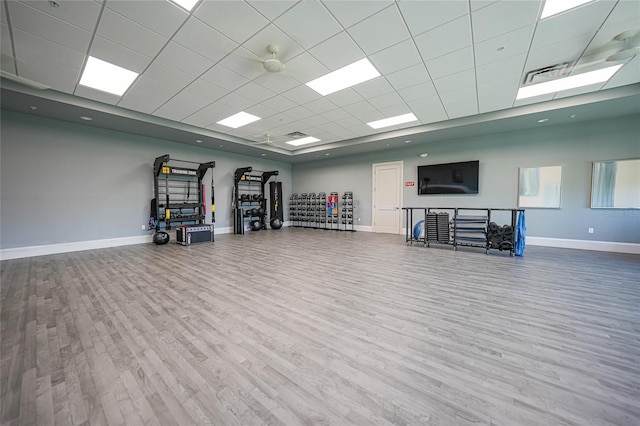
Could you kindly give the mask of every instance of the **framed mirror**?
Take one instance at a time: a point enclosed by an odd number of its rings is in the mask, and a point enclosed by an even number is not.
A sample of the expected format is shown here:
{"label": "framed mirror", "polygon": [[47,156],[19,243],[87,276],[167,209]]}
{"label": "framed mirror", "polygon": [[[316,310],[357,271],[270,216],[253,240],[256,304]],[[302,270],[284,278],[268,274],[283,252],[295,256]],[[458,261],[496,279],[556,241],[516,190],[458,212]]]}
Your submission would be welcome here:
{"label": "framed mirror", "polygon": [[595,161],[593,164],[591,194],[591,208],[603,208],[640,209],[640,159],[627,159],[623,160]]}
{"label": "framed mirror", "polygon": [[518,186],[519,190],[518,199],[518,208],[560,208],[562,175],[562,166],[546,166],[542,167],[519,168],[519,181]]}

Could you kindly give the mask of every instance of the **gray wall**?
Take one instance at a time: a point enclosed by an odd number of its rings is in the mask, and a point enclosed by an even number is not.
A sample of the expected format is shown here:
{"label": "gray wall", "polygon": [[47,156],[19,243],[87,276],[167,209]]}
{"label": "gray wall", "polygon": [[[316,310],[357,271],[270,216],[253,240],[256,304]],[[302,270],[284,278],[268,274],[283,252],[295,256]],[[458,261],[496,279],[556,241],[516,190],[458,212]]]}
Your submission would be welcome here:
{"label": "gray wall", "polygon": [[[367,155],[325,160],[293,165],[293,192],[323,192],[352,190],[359,206],[355,216],[360,218],[359,225],[371,225],[372,163],[392,161],[404,161],[404,181],[417,181],[417,165],[476,160],[480,161],[479,195],[417,196],[417,186],[404,188],[403,205],[407,207],[447,207],[512,208],[517,206],[518,168],[551,165],[563,165],[562,199],[560,209],[527,209],[528,236],[572,239],[640,243],[640,210],[589,209],[592,161],[640,157],[638,138],[640,134],[640,123],[635,116],[621,118],[559,126],[546,126],[526,131],[498,134],[467,139],[436,142],[422,142],[416,138],[404,148]],[[418,158],[420,152],[429,152],[428,158]],[[595,229],[594,235],[586,233],[589,226]]]}
{"label": "gray wall", "polygon": [[200,162],[217,161],[213,172],[216,188],[216,228],[232,227],[231,190],[233,183],[233,173],[236,168],[250,166],[257,170],[279,170],[285,196],[291,193],[291,164],[232,154],[205,148],[47,119],[3,110],[1,131],[0,210],[0,248],[8,248],[145,235],[151,232],[141,230],[141,225],[148,223],[150,200],[153,196],[153,159],[167,153],[173,158]]}

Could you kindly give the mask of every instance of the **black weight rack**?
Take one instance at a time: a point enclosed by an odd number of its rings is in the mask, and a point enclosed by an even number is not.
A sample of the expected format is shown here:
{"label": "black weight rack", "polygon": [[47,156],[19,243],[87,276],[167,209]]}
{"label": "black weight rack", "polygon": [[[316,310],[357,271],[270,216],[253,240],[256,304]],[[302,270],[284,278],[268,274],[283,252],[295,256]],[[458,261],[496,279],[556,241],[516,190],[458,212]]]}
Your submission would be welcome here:
{"label": "black weight rack", "polygon": [[[215,162],[200,163],[186,160],[172,159],[168,154],[155,158],[153,167],[154,181],[154,198],[151,203],[151,216],[155,221],[155,231],[166,230],[171,230],[174,225],[204,224],[206,209],[206,202],[204,194],[203,178],[208,170],[215,168]],[[213,191],[213,175],[211,187]]]}
{"label": "black weight rack", "polygon": [[255,170],[251,167],[237,168],[234,174],[234,188],[232,196],[233,213],[234,221],[234,234],[245,234],[245,222],[253,223],[258,222],[259,229],[266,230],[267,207],[265,185],[273,177],[279,175],[279,171],[259,171]]}

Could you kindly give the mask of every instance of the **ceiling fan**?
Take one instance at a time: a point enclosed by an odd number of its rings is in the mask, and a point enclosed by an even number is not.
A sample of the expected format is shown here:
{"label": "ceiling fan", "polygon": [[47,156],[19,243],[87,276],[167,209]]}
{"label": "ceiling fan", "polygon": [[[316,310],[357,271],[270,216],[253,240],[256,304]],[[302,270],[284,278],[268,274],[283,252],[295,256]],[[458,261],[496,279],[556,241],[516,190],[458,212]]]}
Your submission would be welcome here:
{"label": "ceiling fan", "polygon": [[277,142],[272,139],[270,134],[266,134],[262,135],[257,135],[253,137],[264,137],[264,139],[262,140],[254,141],[250,143],[251,146],[268,145],[268,146],[277,147]]}
{"label": "ceiling fan", "polygon": [[277,73],[281,72],[285,70],[285,64],[276,57],[279,52],[279,46],[276,44],[269,44],[266,49],[273,57],[267,59],[263,61],[263,65],[264,69],[270,73]]}

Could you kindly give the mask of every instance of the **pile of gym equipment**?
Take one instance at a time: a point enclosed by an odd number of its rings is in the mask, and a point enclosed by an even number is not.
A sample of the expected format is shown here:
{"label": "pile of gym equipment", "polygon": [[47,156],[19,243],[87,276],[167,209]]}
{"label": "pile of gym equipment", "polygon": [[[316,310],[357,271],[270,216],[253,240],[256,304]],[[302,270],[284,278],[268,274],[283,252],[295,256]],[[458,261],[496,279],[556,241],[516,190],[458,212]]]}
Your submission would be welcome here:
{"label": "pile of gym equipment", "polygon": [[304,193],[298,194],[294,192],[289,199],[289,219],[293,227],[300,227],[318,229],[325,229],[347,231],[355,232],[354,215],[354,203],[353,192],[347,191],[342,196],[340,201],[339,192],[330,192],[328,196],[325,192],[315,193]]}
{"label": "pile of gym equipment", "polygon": [[[251,167],[237,168],[234,174],[234,184],[232,198],[234,225],[234,234],[245,234],[246,227],[252,231],[267,230],[267,222],[273,230],[281,229],[283,222],[283,210],[280,202],[282,191],[282,183],[277,181],[268,182],[272,177],[277,178],[279,171],[256,171]],[[267,183],[269,183],[269,196],[268,198],[265,189]],[[267,212],[267,197],[269,202],[269,212]]]}
{"label": "pile of gym equipment", "polygon": [[[168,232],[176,225],[176,233],[177,243],[184,245],[189,245],[200,242],[214,242],[214,224],[205,224],[206,210],[206,190],[203,179],[208,170],[215,168],[215,162],[200,163],[185,160],[171,159],[168,154],[155,158],[153,167],[154,185],[154,197],[151,201],[149,225],[148,229],[155,230],[153,241],[159,245],[166,244],[171,240]],[[211,173],[211,200],[212,222],[215,222],[215,206],[213,173]]]}

